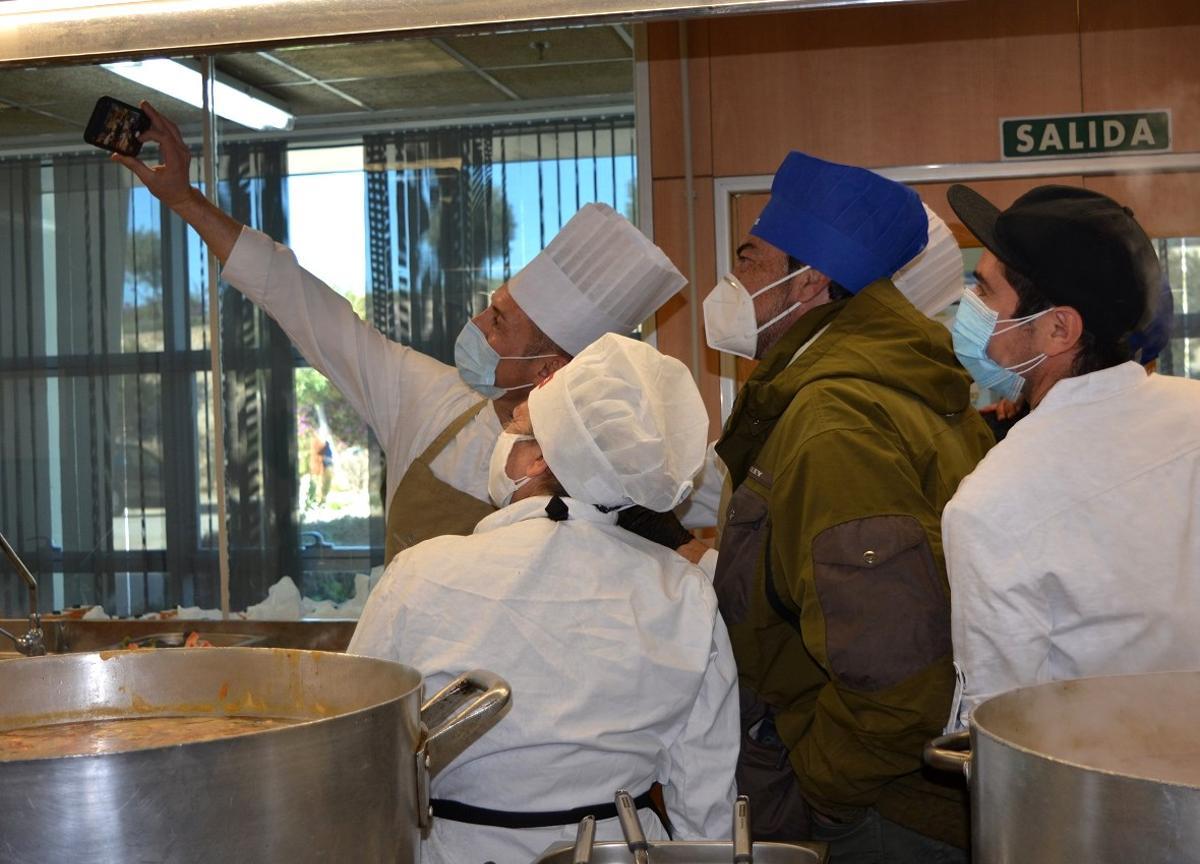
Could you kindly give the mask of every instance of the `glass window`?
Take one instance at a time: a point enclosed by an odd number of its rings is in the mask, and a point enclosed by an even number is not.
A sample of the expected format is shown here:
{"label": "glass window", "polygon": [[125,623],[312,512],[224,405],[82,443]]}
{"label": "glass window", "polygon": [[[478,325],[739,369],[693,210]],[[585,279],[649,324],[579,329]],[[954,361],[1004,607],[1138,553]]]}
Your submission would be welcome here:
{"label": "glass window", "polygon": [[[199,187],[199,111],[98,66],[0,71],[6,122],[0,134],[0,297],[7,312],[0,324],[0,527],[43,582],[44,610],[99,603],[110,614],[129,616],[180,606],[219,607],[217,483],[225,476],[233,610],[259,603],[282,577],[291,577],[316,612],[354,596],[357,578],[383,561],[382,456],[368,428],[331,384],[307,365],[275,323],[232,288],[222,284],[220,311],[209,308],[207,252],[197,235],[163,207],[126,170],[78,141],[92,103],[101,92],[132,103],[147,97],[179,123],[194,148],[193,181]],[[219,120],[218,200],[227,213],[295,249],[298,259],[389,337],[451,363],[456,334],[496,288],[535,255],[583,203],[601,201],[636,219],[636,172],[631,39],[620,27],[587,27],[358,45],[308,46],[219,56],[217,70],[296,115],[293,131],[250,131],[238,123]],[[0,616],[21,613],[27,601],[14,575],[0,564]],[[210,353],[214,322],[219,335],[222,381],[213,382]],[[213,385],[221,387],[225,416],[214,416]],[[223,430],[225,463],[215,464],[217,430]]]}
{"label": "glass window", "polygon": [[1170,286],[1170,295],[1173,308],[1173,319],[1170,323],[1170,338],[1159,357],[1157,372],[1200,379],[1200,238],[1171,238],[1156,240],[1159,258]]}

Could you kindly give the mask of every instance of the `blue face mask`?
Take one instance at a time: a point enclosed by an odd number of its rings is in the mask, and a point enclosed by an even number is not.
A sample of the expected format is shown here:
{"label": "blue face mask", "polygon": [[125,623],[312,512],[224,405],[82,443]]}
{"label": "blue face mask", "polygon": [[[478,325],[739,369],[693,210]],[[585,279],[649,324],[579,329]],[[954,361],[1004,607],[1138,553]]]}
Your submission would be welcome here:
{"label": "blue face mask", "polygon": [[[980,387],[990,390],[998,398],[1017,401],[1025,385],[1024,376],[1041,364],[1048,356],[1043,353],[1024,362],[1010,367],[1001,366],[988,356],[986,349],[991,337],[1010,331],[1051,311],[1054,307],[1020,318],[1000,320],[997,312],[986,305],[971,288],[966,288],[957,311],[952,331],[954,350],[960,362]],[[995,329],[1002,324],[1007,326]]]}
{"label": "blue face mask", "polygon": [[498,363],[502,360],[524,360],[548,358],[556,355],[551,354],[535,355],[501,356],[491,347],[482,331],[473,321],[468,321],[458,336],[455,346],[455,364],[463,381],[489,400],[499,398],[509,391],[532,387],[536,382],[507,388],[494,385]]}

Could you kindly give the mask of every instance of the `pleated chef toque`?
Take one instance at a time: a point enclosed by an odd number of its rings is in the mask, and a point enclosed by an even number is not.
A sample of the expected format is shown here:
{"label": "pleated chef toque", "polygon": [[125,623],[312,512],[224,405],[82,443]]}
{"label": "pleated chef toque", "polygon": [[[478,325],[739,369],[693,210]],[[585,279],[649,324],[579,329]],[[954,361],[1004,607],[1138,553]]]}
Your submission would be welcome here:
{"label": "pleated chef toque", "polygon": [[923,205],[928,219],[928,240],[925,249],[892,276],[894,284],[917,309],[931,318],[944,310],[961,297],[964,285],[963,271],[964,263],[959,245],[946,223],[926,205]]}
{"label": "pleated chef toque", "polygon": [[571,498],[607,508],[634,503],[661,512],[669,511],[692,491],[692,481],[704,462],[709,420],[702,400],[687,366],[643,342],[614,334],[605,334],[531,392],[528,403],[533,432],[548,466]]}
{"label": "pleated chef toque", "polygon": [[607,205],[595,203],[584,206],[565,224],[552,242],[509,281],[510,294],[520,307],[545,334],[567,352],[575,356],[604,333],[628,334],[682,288],[687,282],[662,251],[621,215]]}

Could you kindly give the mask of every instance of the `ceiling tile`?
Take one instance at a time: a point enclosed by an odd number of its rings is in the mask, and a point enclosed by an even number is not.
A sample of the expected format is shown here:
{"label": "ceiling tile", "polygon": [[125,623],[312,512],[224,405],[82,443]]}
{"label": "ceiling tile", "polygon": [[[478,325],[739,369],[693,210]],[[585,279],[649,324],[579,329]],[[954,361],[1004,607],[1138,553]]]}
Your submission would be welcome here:
{"label": "ceiling tile", "polygon": [[372,42],[323,46],[308,46],[277,50],[273,54],[290,65],[320,80],[328,80],[367,77],[394,77],[404,75],[421,75],[444,71],[459,71],[463,66],[427,40],[410,39],[385,42]]}
{"label": "ceiling tile", "polygon": [[507,101],[505,95],[474,73],[460,72],[432,75],[369,79],[338,83],[338,88],[361,100],[374,110],[428,108]]}
{"label": "ceiling tile", "polygon": [[496,34],[464,35],[447,39],[448,44],[481,67],[489,69],[544,63],[569,63],[602,60],[632,59],[632,51],[610,26],[600,26]]}
{"label": "ceiling tile", "polygon": [[633,83],[633,63],[626,60],[549,67],[497,70],[490,72],[499,81],[509,87],[523,99],[535,99],[618,94],[632,99]]}

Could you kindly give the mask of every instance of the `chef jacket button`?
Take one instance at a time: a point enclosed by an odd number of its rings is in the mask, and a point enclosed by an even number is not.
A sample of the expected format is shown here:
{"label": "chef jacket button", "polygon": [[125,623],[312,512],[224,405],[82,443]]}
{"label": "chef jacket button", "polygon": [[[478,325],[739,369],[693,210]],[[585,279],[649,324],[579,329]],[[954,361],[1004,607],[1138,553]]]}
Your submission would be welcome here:
{"label": "chef jacket button", "polygon": [[863,553],[863,561],[868,566],[872,566],[878,561],[878,554],[873,550],[868,550]]}

